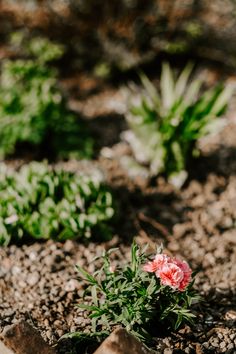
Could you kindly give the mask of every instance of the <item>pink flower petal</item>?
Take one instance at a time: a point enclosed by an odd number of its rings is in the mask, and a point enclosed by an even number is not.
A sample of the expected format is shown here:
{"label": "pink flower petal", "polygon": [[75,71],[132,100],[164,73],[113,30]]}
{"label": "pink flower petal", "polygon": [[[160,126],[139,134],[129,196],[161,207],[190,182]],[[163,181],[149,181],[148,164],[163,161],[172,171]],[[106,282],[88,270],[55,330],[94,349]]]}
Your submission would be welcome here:
{"label": "pink flower petal", "polygon": [[192,271],[187,262],[176,259],[174,259],[174,263],[181,269],[184,275],[184,276],[179,286],[179,290],[183,292],[191,280]]}
{"label": "pink flower petal", "polygon": [[162,286],[163,285],[169,286],[175,289],[178,289],[183,279],[184,275],[182,271],[177,265],[172,263],[169,263],[165,265],[155,274],[160,278]]}
{"label": "pink flower petal", "polygon": [[149,262],[143,266],[143,270],[149,272],[156,272],[157,268],[156,270],[156,266],[154,262],[154,261],[150,262]]}
{"label": "pink flower petal", "polygon": [[148,272],[154,272],[159,271],[157,270],[162,268],[164,264],[168,263],[168,262],[170,258],[166,255],[162,254],[157,254],[154,260],[149,262],[143,266],[143,270],[144,270]]}
{"label": "pink flower petal", "polygon": [[154,260],[157,267],[160,268],[164,265],[168,263],[169,261],[170,263],[171,258],[168,256],[164,254],[158,254],[156,255]]}

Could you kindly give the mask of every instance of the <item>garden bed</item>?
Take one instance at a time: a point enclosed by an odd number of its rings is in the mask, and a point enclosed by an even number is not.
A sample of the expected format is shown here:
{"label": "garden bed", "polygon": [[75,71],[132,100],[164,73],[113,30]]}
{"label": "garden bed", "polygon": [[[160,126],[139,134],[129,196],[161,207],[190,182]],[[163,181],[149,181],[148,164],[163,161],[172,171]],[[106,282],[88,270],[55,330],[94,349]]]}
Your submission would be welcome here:
{"label": "garden bed", "polygon": [[[92,261],[95,256],[101,255],[102,250],[117,246],[120,251],[114,261],[118,263],[126,261],[129,254],[132,237],[137,236],[138,243],[164,244],[166,251],[173,255],[177,255],[186,259],[194,270],[198,270],[195,286],[204,300],[194,308],[196,319],[194,325],[186,326],[175,332],[168,332],[157,330],[158,343],[157,348],[166,353],[235,353],[236,341],[236,271],[235,267],[236,259],[236,168],[235,164],[236,148],[235,138],[236,126],[234,119],[229,117],[228,125],[222,133],[204,143],[202,147],[203,157],[195,164],[190,180],[180,192],[176,190],[160,178],[150,183],[139,177],[131,179],[119,164],[119,153],[128,147],[124,146],[114,149],[113,157],[109,159],[101,157],[96,162],[104,172],[108,183],[121,203],[121,221],[114,231],[114,236],[111,241],[103,243],[90,242],[86,244],[68,240],[64,244],[51,241],[34,243],[21,246],[12,245],[0,249],[1,268],[0,273],[0,329],[22,318],[26,320],[39,329],[43,337],[61,353],[72,353],[73,344],[69,341],[57,341],[63,334],[73,331],[90,329],[90,321],[85,311],[74,307],[83,293],[84,283],[77,280],[76,263],[92,272],[99,267],[98,263]],[[79,169],[79,163],[73,162],[73,170]]]}
{"label": "garden bed", "polygon": [[[74,306],[81,303],[85,285],[84,280],[79,280],[75,265],[77,264],[92,273],[101,267],[99,260],[93,260],[104,251],[116,246],[119,250],[113,255],[113,266],[125,264],[130,256],[130,248],[134,238],[139,245],[149,244],[149,251],[155,254],[156,246],[163,244],[165,253],[186,260],[196,273],[195,288],[203,299],[192,307],[195,317],[194,324],[182,326],[179,330],[171,331],[158,324],[155,330],[155,348],[165,354],[174,353],[236,353],[236,173],[236,121],[233,110],[233,103],[224,130],[215,136],[205,138],[200,141],[201,157],[190,166],[188,179],[180,190],[176,189],[162,177],[147,179],[146,169],[131,168],[125,169],[124,157],[133,155],[129,145],[120,139],[120,134],[128,128],[124,116],[126,108],[123,88],[103,80],[83,74],[62,80],[62,86],[68,94],[70,108],[86,122],[96,141],[95,158],[90,162],[81,162],[71,159],[67,162],[58,162],[52,165],[71,172],[72,176],[82,171],[92,174],[94,168],[101,170],[118,206],[118,212],[114,221],[111,241],[96,242],[92,239],[68,240],[64,242],[27,240],[26,243],[11,244],[0,249],[0,333],[9,325],[21,319],[25,320],[38,330],[46,341],[60,354],[93,353],[95,346],[76,349],[73,341],[69,339],[59,339],[66,333],[80,331],[87,333],[91,330],[91,321],[87,312]],[[28,150],[27,144],[21,149],[16,148],[15,155],[10,159],[6,159],[5,163],[17,170],[23,165],[35,158],[47,155],[47,144],[41,145],[46,151]],[[223,74],[218,71],[205,70],[206,80],[210,87]],[[130,72],[124,80],[126,85]]]}

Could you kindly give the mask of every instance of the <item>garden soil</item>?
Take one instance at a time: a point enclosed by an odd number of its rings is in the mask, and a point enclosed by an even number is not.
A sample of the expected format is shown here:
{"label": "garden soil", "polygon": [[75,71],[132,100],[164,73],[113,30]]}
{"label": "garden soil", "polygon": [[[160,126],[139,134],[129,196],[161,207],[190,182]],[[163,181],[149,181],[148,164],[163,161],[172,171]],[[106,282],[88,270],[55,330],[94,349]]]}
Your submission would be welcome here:
{"label": "garden soil", "polygon": [[[81,302],[85,283],[78,279],[75,267],[76,263],[92,272],[100,267],[99,260],[94,261],[95,257],[101,255],[104,249],[115,247],[120,248],[113,256],[113,265],[125,263],[129,258],[130,246],[134,236],[139,244],[150,243],[149,252],[154,252],[157,245],[163,244],[165,252],[187,260],[192,268],[197,272],[195,286],[202,298],[201,302],[192,306],[196,317],[193,325],[187,325],[174,332],[156,329],[156,348],[165,353],[236,353],[236,124],[232,108],[227,125],[221,133],[214,137],[203,140],[200,144],[202,156],[190,166],[190,174],[188,180],[181,190],[177,190],[161,178],[149,181],[137,173],[132,175],[122,167],[121,159],[124,154],[130,154],[129,147],[124,143],[119,142],[119,134],[126,127],[122,112],[122,93],[109,90],[105,94],[100,93],[84,101],[79,100],[70,102],[89,117],[89,121],[95,130],[100,144],[107,148],[105,152],[97,156],[96,165],[101,169],[119,204],[119,212],[112,241],[100,243],[90,242],[86,244],[69,240],[64,243],[48,241],[18,246],[14,245],[0,249],[0,330],[23,318],[40,331],[45,340],[57,349],[60,354],[73,353],[73,343],[69,340],[57,340],[66,333],[76,331],[89,331],[91,324],[86,312],[74,306]],[[80,169],[79,162],[71,161],[64,165],[75,171]],[[96,101],[100,111],[98,117],[90,100]],[[15,160],[8,162],[19,166],[23,161]],[[92,351],[95,347],[86,349]],[[78,353],[83,353],[81,348]]]}

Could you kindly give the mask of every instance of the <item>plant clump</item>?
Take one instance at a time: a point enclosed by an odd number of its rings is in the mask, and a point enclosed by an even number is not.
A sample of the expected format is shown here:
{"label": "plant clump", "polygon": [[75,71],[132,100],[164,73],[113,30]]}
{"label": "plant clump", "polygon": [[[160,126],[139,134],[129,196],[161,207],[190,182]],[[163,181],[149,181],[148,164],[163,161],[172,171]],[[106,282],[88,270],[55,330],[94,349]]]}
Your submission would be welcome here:
{"label": "plant clump", "polygon": [[48,40],[43,38],[33,38],[26,43],[25,39],[19,34],[14,36],[12,42],[13,48],[17,48],[21,57],[16,59],[9,59],[3,60],[1,67],[0,84],[0,158],[13,154],[23,144],[27,144],[33,147],[38,147],[39,152],[43,150],[45,156],[66,158],[71,156],[84,158],[91,157],[92,151],[92,140],[87,135],[84,124],[74,113],[68,110],[65,98],[58,84],[57,71],[49,64],[54,60],[59,59],[63,53],[63,48],[59,45],[52,43]]}
{"label": "plant clump", "polygon": [[[92,319],[92,329],[89,337],[96,337],[107,336],[115,326],[121,326],[145,342],[151,342],[154,335],[153,329],[164,322],[167,328],[177,328],[184,322],[192,322],[194,317],[189,308],[198,297],[193,289],[192,271],[186,262],[174,259],[162,253],[161,249],[159,249],[153,261],[148,261],[146,253],[146,248],[141,249],[137,244],[133,244],[131,251],[131,261],[124,266],[114,267],[110,258],[111,253],[114,249],[104,253],[102,257],[103,261],[102,267],[92,275],[79,266],[76,266],[80,276],[85,280],[88,285],[83,296],[86,303],[78,306],[85,309],[89,312]],[[87,335],[79,332],[66,335],[73,338],[81,339]]]}
{"label": "plant clump", "polygon": [[110,236],[110,228],[109,223],[114,214],[113,199],[111,194],[107,188],[103,183],[100,175],[95,173],[91,176],[74,174],[65,171],[50,168],[46,163],[33,162],[28,165],[23,165],[18,172],[9,169],[3,164],[0,165],[0,245],[7,245],[11,241],[18,241],[29,238],[42,239],[47,239],[51,238],[58,241],[62,241],[68,239],[76,239],[89,238],[96,235],[104,239]]}
{"label": "plant clump", "polygon": [[192,72],[192,65],[188,64],[177,79],[176,79],[168,63],[164,63],[162,69],[160,81],[160,90],[157,89],[144,74],[140,75],[144,89],[143,94],[139,95],[130,105],[130,108],[126,118],[131,129],[123,134],[124,139],[130,144],[135,157],[138,162],[149,167],[151,175],[163,174],[169,179],[177,184],[181,185],[187,176],[187,165],[190,160],[197,151],[197,143],[199,139],[220,129],[225,123],[224,119],[215,119],[224,113],[232,93],[232,86],[229,85],[225,87],[220,84],[202,94],[203,83],[202,79],[189,80]]}

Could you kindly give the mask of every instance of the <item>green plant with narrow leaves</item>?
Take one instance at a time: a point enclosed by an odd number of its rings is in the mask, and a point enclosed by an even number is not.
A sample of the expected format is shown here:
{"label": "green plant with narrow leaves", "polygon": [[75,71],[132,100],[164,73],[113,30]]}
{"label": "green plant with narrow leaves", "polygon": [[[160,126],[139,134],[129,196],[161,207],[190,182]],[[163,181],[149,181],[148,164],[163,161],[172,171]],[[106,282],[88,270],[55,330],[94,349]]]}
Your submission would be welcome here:
{"label": "green plant with narrow leaves", "polygon": [[62,241],[68,239],[82,239],[89,238],[93,235],[103,239],[108,239],[111,235],[109,223],[114,215],[113,199],[111,194],[102,181],[101,175],[95,173],[91,176],[74,174],[58,169],[53,169],[45,163],[33,162],[28,165],[25,165],[17,172],[8,168],[3,164],[0,165],[0,245],[7,245],[11,241],[16,241],[25,240],[28,238],[43,239],[47,239],[51,238],[58,241]]}
{"label": "green plant with narrow leaves", "polygon": [[225,119],[215,119],[225,112],[228,102],[232,94],[232,86],[229,85],[225,87],[221,84],[203,93],[203,80],[197,78],[190,82],[190,77],[193,68],[192,64],[188,64],[177,79],[169,66],[166,62],[162,67],[162,71],[160,81],[160,89],[159,91],[143,73],[140,76],[144,89],[143,94],[136,97],[136,101],[131,102],[127,118],[130,130],[124,133],[124,137],[130,144],[137,161],[149,167],[151,175],[163,174],[172,181],[176,176],[181,177],[186,177],[186,170],[187,164],[197,150],[196,144],[200,138],[217,131],[224,125]]}
{"label": "green plant with narrow leaves", "polygon": [[64,49],[60,46],[42,38],[35,38],[25,42],[21,35],[13,36],[13,46],[19,50],[22,57],[14,60],[10,59],[3,61],[1,66],[0,85],[0,159],[15,152],[20,144],[27,144],[33,147],[38,147],[39,151],[45,150],[45,156],[60,157],[62,158],[72,156],[90,158],[92,154],[92,141],[85,129],[84,122],[78,119],[76,115],[67,108],[66,101],[58,84],[57,71],[49,65],[51,61],[55,60],[61,57]]}
{"label": "green plant with narrow leaves", "polygon": [[[91,333],[86,333],[74,332],[65,336],[81,340],[85,338],[105,337],[111,332],[114,327],[121,326],[140,339],[147,343],[152,341],[152,335],[155,336],[154,328],[161,324],[165,324],[166,328],[170,327],[176,329],[184,322],[191,322],[195,316],[191,313],[189,308],[194,300],[196,301],[198,297],[193,289],[193,282],[191,279],[192,272],[186,262],[182,262],[171,258],[161,253],[161,249],[159,249],[155,258],[152,262],[147,262],[146,247],[142,249],[134,243],[131,249],[131,261],[123,266],[115,266],[110,259],[110,254],[117,249],[112,249],[102,255],[103,266],[92,275],[79,266],[77,268],[79,275],[88,285],[84,294],[84,300],[86,304],[82,303],[78,306],[87,310],[90,314],[92,321]],[[171,282],[167,283],[164,273],[169,274],[170,270],[172,278]],[[153,264],[157,264],[159,258],[163,263],[153,267]],[[183,267],[184,273],[179,267]]]}

